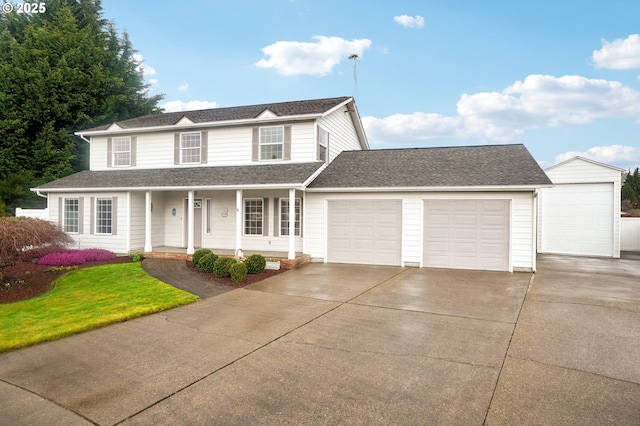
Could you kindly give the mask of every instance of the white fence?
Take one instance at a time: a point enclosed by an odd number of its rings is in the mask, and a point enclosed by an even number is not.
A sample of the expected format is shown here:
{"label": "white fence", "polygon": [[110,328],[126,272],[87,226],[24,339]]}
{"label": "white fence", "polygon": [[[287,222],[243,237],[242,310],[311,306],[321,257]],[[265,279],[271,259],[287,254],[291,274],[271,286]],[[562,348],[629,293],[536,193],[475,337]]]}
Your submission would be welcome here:
{"label": "white fence", "polygon": [[623,217],[620,221],[620,246],[621,251],[640,251],[640,218],[635,218]]}
{"label": "white fence", "polygon": [[49,212],[48,208],[42,209],[28,209],[16,208],[15,215],[17,217],[28,217],[41,219],[45,220],[49,220]]}

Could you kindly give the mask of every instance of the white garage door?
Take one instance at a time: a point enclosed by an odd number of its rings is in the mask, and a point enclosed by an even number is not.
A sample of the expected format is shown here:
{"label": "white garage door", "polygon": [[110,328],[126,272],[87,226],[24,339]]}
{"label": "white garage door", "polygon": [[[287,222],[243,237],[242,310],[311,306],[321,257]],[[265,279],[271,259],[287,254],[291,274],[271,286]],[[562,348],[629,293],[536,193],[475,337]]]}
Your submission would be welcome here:
{"label": "white garage door", "polygon": [[549,253],[603,256],[613,256],[614,200],[613,183],[559,184],[552,188],[544,189],[542,203],[542,251]]}
{"label": "white garage door", "polygon": [[425,200],[424,205],[424,225],[423,266],[428,267],[506,271],[509,270],[510,205],[508,200]]}
{"label": "white garage door", "polygon": [[401,265],[402,217],[402,200],[328,200],[328,210],[327,261],[337,263],[349,263],[387,265]]}

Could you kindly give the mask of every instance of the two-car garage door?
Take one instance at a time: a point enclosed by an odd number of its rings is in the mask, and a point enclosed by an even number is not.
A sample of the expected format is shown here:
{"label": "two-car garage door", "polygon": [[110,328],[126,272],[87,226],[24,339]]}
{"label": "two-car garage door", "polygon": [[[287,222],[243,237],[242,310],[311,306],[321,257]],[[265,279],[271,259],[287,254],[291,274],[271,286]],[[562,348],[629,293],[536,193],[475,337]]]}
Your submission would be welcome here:
{"label": "two-car garage door", "polygon": [[[510,215],[510,202],[506,200],[425,200],[422,231],[416,228],[417,233],[422,233],[423,247],[423,266],[431,267],[509,271]],[[328,200],[327,262],[387,265],[402,265],[402,242],[403,222],[402,200]]]}

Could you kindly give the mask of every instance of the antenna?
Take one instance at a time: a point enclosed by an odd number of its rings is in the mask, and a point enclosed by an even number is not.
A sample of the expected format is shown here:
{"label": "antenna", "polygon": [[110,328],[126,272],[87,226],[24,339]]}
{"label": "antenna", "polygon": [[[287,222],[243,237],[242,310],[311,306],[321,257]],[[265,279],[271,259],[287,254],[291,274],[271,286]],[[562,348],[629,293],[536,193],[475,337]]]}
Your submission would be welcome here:
{"label": "antenna", "polygon": [[354,61],[354,84],[355,98],[358,99],[358,93],[357,72],[357,63],[359,59],[359,55],[355,54],[352,54],[347,58]]}

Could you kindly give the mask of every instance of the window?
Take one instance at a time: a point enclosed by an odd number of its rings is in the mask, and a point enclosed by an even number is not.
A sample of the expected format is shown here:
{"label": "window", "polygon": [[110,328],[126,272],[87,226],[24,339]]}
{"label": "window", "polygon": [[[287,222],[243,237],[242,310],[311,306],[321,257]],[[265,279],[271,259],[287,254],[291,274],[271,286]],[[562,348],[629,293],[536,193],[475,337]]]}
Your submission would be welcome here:
{"label": "window", "polygon": [[113,151],[113,166],[131,166],[131,137],[114,137],[112,141]]}
{"label": "window", "polygon": [[245,199],[244,204],[244,231],[245,235],[262,235],[263,231],[263,199]]}
{"label": "window", "polygon": [[63,228],[65,232],[78,233],[79,231],[79,200],[76,198],[71,198],[67,199],[64,199],[64,209],[63,213],[64,217],[63,222]]}
{"label": "window", "polygon": [[211,213],[212,215],[211,206],[211,199],[207,199],[205,200],[205,204],[206,210],[205,208],[206,219],[205,217],[206,228],[205,233],[207,234],[211,234],[212,230],[212,220]]}
{"label": "window", "polygon": [[113,213],[112,212],[112,198],[96,198],[96,214],[95,221],[96,225],[95,234],[112,234]]}
{"label": "window", "polygon": [[329,137],[329,132],[328,132],[320,127],[318,127],[318,160],[326,163],[328,155]]}
{"label": "window", "polygon": [[193,132],[191,133],[183,133],[180,135],[181,139],[181,146],[180,144],[181,152],[181,164],[192,163],[200,163],[201,159],[201,136],[200,132]]}
{"label": "window", "polygon": [[283,159],[284,133],[284,127],[280,126],[274,127],[261,127],[259,135],[260,153],[260,160],[279,160]]}
{"label": "window", "polygon": [[[282,198],[280,201],[280,236],[289,236],[289,210],[290,200],[286,198]],[[301,236],[300,229],[301,205],[301,199],[296,197],[294,209],[295,213],[295,220],[294,225],[295,227],[294,236]]]}

